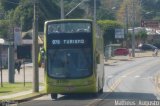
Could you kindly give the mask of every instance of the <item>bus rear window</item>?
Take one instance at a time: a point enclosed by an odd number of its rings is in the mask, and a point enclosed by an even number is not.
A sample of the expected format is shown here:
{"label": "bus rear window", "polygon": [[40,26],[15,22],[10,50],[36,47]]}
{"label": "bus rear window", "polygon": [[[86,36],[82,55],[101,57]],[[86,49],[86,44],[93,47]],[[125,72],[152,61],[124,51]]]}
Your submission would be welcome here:
{"label": "bus rear window", "polygon": [[91,49],[87,48],[85,49],[67,49],[51,50],[48,51],[48,72],[49,76],[56,78],[79,78],[86,77],[90,75],[91,75],[92,71],[92,64]]}
{"label": "bus rear window", "polygon": [[63,23],[52,23],[48,25],[47,30],[48,34],[59,33],[91,33],[91,23],[87,23],[77,22],[67,22]]}

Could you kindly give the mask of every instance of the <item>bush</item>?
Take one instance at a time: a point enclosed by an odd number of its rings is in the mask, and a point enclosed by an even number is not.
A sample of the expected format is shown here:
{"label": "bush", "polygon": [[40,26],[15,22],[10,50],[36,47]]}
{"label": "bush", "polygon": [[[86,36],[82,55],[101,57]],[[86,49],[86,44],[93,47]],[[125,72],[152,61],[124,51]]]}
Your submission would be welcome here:
{"label": "bush", "polygon": [[104,46],[109,44],[110,42],[115,43],[116,43],[115,34],[115,29],[118,28],[123,28],[123,27],[122,23],[117,22],[119,21],[105,20],[100,20],[97,22],[100,27],[103,31]]}

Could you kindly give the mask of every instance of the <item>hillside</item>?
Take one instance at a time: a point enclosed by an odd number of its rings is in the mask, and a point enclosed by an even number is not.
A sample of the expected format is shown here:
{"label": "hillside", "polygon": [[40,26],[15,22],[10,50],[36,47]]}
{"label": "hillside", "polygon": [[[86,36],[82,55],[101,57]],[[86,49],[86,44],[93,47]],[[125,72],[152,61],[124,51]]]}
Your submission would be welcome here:
{"label": "hillside", "polygon": [[[13,23],[14,25],[18,26],[22,26],[24,32],[32,28],[33,15],[33,2],[29,0],[1,0],[0,5],[0,9],[1,13],[5,13],[5,17],[4,15],[3,18],[1,14],[1,20],[6,19],[10,19]],[[120,13],[122,12],[124,13],[126,5],[131,5],[131,0],[101,0],[97,0],[97,19],[100,20],[104,19],[115,20],[120,20],[120,17],[125,18],[125,15]],[[43,31],[43,25],[45,20],[54,19],[59,19],[60,17],[60,0],[38,0],[38,5],[39,9],[38,9],[39,29],[41,31]],[[140,22],[140,19],[151,19],[160,20],[160,0],[134,0],[140,7],[138,11],[139,11],[140,16],[138,16],[142,18],[137,18],[137,22]],[[86,1],[80,5],[69,15],[65,18],[92,18],[93,14],[93,0],[90,0]],[[65,14],[66,14],[74,7],[83,0],[64,0],[64,2]],[[130,7],[130,11],[134,8]],[[116,15],[119,13],[121,16]],[[131,12],[130,15],[132,14]]]}

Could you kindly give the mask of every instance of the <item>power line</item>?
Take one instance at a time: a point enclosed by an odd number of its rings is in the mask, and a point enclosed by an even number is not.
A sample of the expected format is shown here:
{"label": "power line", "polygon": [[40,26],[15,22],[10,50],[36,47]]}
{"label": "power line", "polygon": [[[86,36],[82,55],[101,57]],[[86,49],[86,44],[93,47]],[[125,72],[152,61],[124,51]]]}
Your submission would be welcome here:
{"label": "power line", "polygon": [[85,1],[87,0],[83,0],[79,3],[77,4],[79,5],[77,5],[66,14],[65,16],[67,16],[72,12],[80,5]]}

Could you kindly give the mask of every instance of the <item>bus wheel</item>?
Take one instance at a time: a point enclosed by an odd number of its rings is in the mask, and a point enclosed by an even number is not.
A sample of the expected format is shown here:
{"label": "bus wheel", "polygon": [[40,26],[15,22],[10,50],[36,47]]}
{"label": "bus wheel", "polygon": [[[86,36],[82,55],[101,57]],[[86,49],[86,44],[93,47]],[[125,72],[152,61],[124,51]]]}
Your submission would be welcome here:
{"label": "bus wheel", "polygon": [[57,99],[57,94],[53,93],[51,93],[51,98],[53,99]]}

